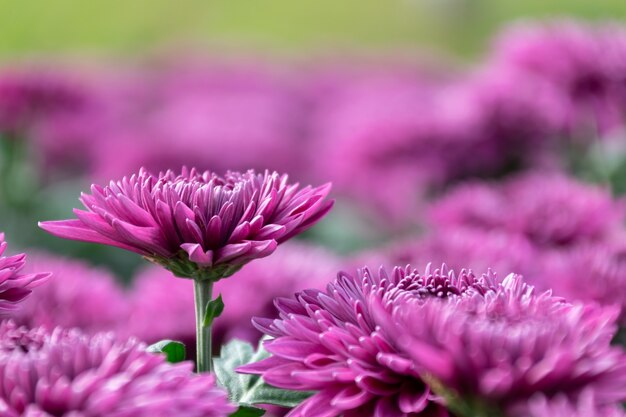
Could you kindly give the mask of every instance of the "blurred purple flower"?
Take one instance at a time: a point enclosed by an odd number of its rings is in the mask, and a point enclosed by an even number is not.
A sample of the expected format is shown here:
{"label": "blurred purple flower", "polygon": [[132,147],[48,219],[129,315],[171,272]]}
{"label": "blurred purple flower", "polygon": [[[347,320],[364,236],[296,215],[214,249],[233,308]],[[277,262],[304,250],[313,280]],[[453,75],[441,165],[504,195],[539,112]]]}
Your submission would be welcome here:
{"label": "blurred purple flower", "polygon": [[[149,266],[143,270],[134,278],[130,294],[130,312],[127,320],[121,322],[118,331],[121,335],[136,337],[148,343],[155,343],[160,340],[168,339],[180,341],[185,344],[188,350],[194,348],[196,338],[195,327],[194,292],[193,283],[188,280],[172,279],[172,273],[156,266]],[[231,308],[227,305],[226,312]]]}
{"label": "blurred purple flower", "polygon": [[549,293],[535,294],[534,288],[523,283],[519,276],[509,275],[497,291],[487,293],[484,298],[469,297],[450,303],[433,301],[425,303],[407,297],[394,305],[391,314],[381,314],[379,324],[413,361],[416,368],[435,387],[435,391],[447,398],[449,407],[464,405],[475,412],[498,409],[507,413],[538,393],[552,397],[560,393],[576,400],[583,390],[592,390],[600,406],[615,404],[626,399],[626,356],[622,348],[610,346],[610,342],[617,329],[615,322],[616,313],[613,309],[603,310],[581,305],[569,305]]}
{"label": "blurred purple flower", "polygon": [[17,328],[12,322],[5,322],[0,325],[0,379],[4,382],[0,391],[0,407],[5,417],[34,416],[50,416],[147,417],[226,417],[236,409],[228,402],[226,393],[215,386],[214,376],[207,374],[199,375],[192,373],[192,362],[168,364],[163,356],[146,352],[146,346],[136,341],[118,341],[112,334],[102,333],[91,336],[86,336],[75,330],[56,329],[48,335],[40,329]]}
{"label": "blurred purple flower", "polygon": [[[420,196],[434,185],[440,184],[453,174],[464,171],[469,159],[492,160],[481,157],[483,149],[478,129],[481,122],[481,110],[471,102],[466,90],[459,81],[434,81],[418,74],[395,76],[389,73],[385,76],[371,76],[348,82],[320,101],[312,117],[312,136],[318,139],[313,143],[315,150],[310,156],[322,151],[326,157],[311,161],[315,176],[322,178],[332,178],[337,190],[362,203],[375,214],[383,213],[373,218],[395,226],[402,225],[420,208]],[[468,149],[473,151],[474,158],[466,158]],[[399,194],[407,198],[397,199]]]}
{"label": "blurred purple flower", "polygon": [[[300,180],[303,167],[303,101],[291,74],[272,68],[265,68],[257,63],[229,63],[223,62],[200,63],[178,58],[157,70],[142,70],[131,85],[122,85],[120,89],[131,96],[125,101],[131,105],[122,111],[119,118],[95,145],[98,150],[94,175],[97,179],[115,178],[144,166],[154,172],[181,165],[210,166],[214,172],[223,172],[227,170],[266,169],[288,172]],[[126,151],[121,157],[115,150],[121,147]],[[120,105],[114,96],[111,100],[113,106]]]}
{"label": "blurred purple flower", "polygon": [[600,407],[596,405],[592,392],[584,392],[578,402],[573,402],[565,396],[558,396],[549,401],[545,396],[540,396],[531,399],[527,405],[523,406],[519,412],[514,414],[512,417],[624,417],[626,414],[620,405],[616,405],[604,407]]}
{"label": "blurred purple flower", "polygon": [[551,83],[560,90],[568,105],[568,122],[571,129],[592,129],[600,134],[607,133],[616,128],[623,128],[626,114],[624,110],[625,99],[626,47],[626,30],[618,25],[606,24],[599,26],[572,21],[562,21],[557,23],[547,24],[522,24],[507,30],[497,42],[493,57],[494,65],[502,65],[509,66]]}
{"label": "blurred purple flower", "polygon": [[[215,294],[221,293],[226,308],[223,313],[214,323],[214,343],[217,351],[220,345],[234,338],[255,342],[263,335],[251,325],[251,320],[253,316],[278,317],[272,301],[277,297],[285,297],[305,288],[323,288],[338,269],[339,261],[333,255],[321,248],[294,242],[285,245],[272,256],[250,264],[238,272],[236,280],[223,280],[217,283],[214,290]],[[186,280],[177,280],[172,283],[171,274],[161,268],[151,267],[146,269],[137,276],[134,282],[131,295],[131,312],[127,321],[121,322],[120,333],[134,336],[149,343],[164,339],[182,340],[190,349],[195,340],[193,297],[193,285]]]}
{"label": "blurred purple flower", "polygon": [[216,280],[231,275],[251,260],[264,257],[272,253],[278,245],[310,227],[330,210],[333,202],[325,199],[330,189],[330,183],[314,189],[309,186],[299,189],[299,184],[289,184],[287,176],[274,173],[257,174],[251,170],[245,173],[229,172],[223,177],[207,171],[203,173],[185,169],[178,176],[171,171],[154,176],[142,169],[138,174],[103,187],[93,184],[90,194],[82,194],[81,200],[88,211],[74,209],[77,219],[39,223],[43,229],[57,236],[69,239],[112,245],[138,253],[170,270],[177,276]]}
{"label": "blurred purple flower", "polygon": [[477,271],[484,271],[490,268],[506,274],[513,272],[526,276],[533,277],[539,273],[541,265],[536,265],[538,255],[536,250],[530,242],[522,236],[504,232],[499,230],[486,230],[460,226],[443,228],[421,237],[396,241],[384,247],[380,247],[357,255],[351,263],[361,265],[367,261],[374,264],[394,265],[423,264],[430,262],[436,265],[446,263],[452,270],[460,270],[465,267]]}
{"label": "blurred purple flower", "polygon": [[459,186],[431,206],[432,218],[435,225],[448,227],[463,226],[475,227],[488,230],[500,229],[506,232],[521,234],[536,246],[550,248],[564,248],[583,243],[607,240],[622,228],[624,217],[624,205],[622,201],[614,200],[609,189],[581,182],[556,173],[531,172],[516,176],[499,183],[472,183]]}
{"label": "blurred purple flower", "polygon": [[86,333],[114,330],[120,322],[128,319],[128,302],[122,289],[116,282],[114,276],[105,270],[90,266],[83,262],[42,253],[31,253],[28,264],[24,271],[48,270],[52,272],[53,277],[37,289],[32,296],[23,302],[21,308],[11,315],[16,323],[28,327],[42,327],[50,330],[58,326],[65,328],[78,328]]}
{"label": "blurred purple flower", "polygon": [[11,256],[2,256],[7,248],[7,244],[4,238],[4,234],[0,232],[0,316],[6,316],[18,308],[18,304],[28,297],[32,293],[32,289],[42,284],[49,278],[50,274],[38,272],[28,273],[23,271],[26,255],[24,254],[19,254]]}
{"label": "blurred purple flower", "polygon": [[571,301],[578,301],[590,303],[597,303],[604,306],[618,306],[621,312],[620,321],[621,325],[626,326],[626,241],[622,240],[594,245],[585,245],[548,256],[545,263],[546,275],[550,281],[543,283],[546,287],[551,286],[557,294]]}
{"label": "blurred purple flower", "polygon": [[553,166],[558,163],[556,156],[560,150],[558,140],[562,138],[566,131],[567,104],[560,91],[550,83],[527,74],[514,68],[493,65],[468,76],[466,82],[473,105],[482,109],[482,125],[480,129],[487,139],[494,154],[494,161],[487,161],[483,158],[478,158],[476,172],[482,174],[494,174],[531,167]]}
{"label": "blurred purple flower", "polygon": [[463,270],[458,276],[444,267],[432,270],[429,264],[422,276],[416,270],[396,268],[388,275],[382,267],[378,274],[373,274],[366,268],[359,271],[356,277],[341,272],[335,281],[329,284],[326,291],[308,290],[299,293],[293,298],[278,298],[275,303],[280,313],[280,319],[254,319],[258,329],[274,338],[264,344],[272,356],[264,361],[244,366],[238,370],[247,373],[261,374],[267,383],[281,388],[297,390],[313,390],[318,392],[293,410],[289,415],[303,417],[329,417],[342,415],[346,417],[428,415],[446,417],[447,413],[416,373],[411,361],[399,352],[376,324],[370,305],[370,297],[375,297],[389,310],[404,297],[419,300],[483,294],[495,285],[495,278],[491,275],[478,278]]}
{"label": "blurred purple flower", "polygon": [[68,75],[61,72],[21,70],[23,71],[6,71],[0,74],[0,133],[13,134],[22,133],[24,129],[31,128],[39,119],[60,113],[72,113],[82,108],[86,103],[87,99],[81,88]]}

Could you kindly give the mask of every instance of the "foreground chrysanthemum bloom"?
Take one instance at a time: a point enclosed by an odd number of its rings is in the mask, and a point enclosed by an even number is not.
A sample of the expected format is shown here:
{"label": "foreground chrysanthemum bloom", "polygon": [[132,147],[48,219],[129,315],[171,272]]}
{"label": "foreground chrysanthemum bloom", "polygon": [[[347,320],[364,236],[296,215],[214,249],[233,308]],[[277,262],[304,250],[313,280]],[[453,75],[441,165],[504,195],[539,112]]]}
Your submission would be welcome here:
{"label": "foreground chrysanthemum bloom", "polygon": [[24,273],[22,270],[24,266],[26,255],[21,254],[10,256],[2,256],[7,248],[7,244],[4,238],[4,234],[0,232],[0,317],[5,316],[17,308],[19,303],[31,294],[33,288],[45,282],[50,275],[49,273]]}
{"label": "foreground chrysanthemum bloom", "polygon": [[258,174],[251,170],[244,173],[228,172],[222,177],[208,171],[202,173],[184,168],[179,176],[170,170],[155,177],[142,168],[138,174],[103,187],[92,185],[92,194],[83,194],[80,198],[87,210],[74,210],[78,219],[39,223],[43,229],[57,236],[70,239],[112,245],[138,253],[171,271],[174,275],[193,279],[195,293],[198,369],[204,371],[211,368],[211,320],[207,321],[205,316],[212,298],[212,283],[235,273],[250,261],[267,256],[281,243],[310,227],[330,210],[333,200],[325,200],[330,190],[330,183],[313,189],[310,185],[301,189],[298,184],[289,184],[287,176],[267,172]]}
{"label": "foreground chrysanthemum bloom", "polygon": [[612,406],[626,399],[626,356],[622,348],[610,346],[610,342],[617,329],[615,310],[602,310],[588,306],[567,304],[549,293],[535,294],[534,288],[521,282],[518,276],[510,275],[504,280],[501,288],[480,298],[466,298],[450,303],[431,301],[423,304],[407,298],[396,304],[390,314],[381,314],[379,323],[397,346],[410,357],[422,376],[431,383],[434,389],[450,401],[448,406],[463,416],[484,415],[510,415],[535,395],[544,395],[549,398],[559,393],[575,401],[585,389],[594,392],[597,406]]}
{"label": "foreground chrysanthemum bloom", "polygon": [[466,270],[457,275],[444,266],[440,269],[431,269],[429,265],[422,276],[416,270],[396,268],[389,275],[382,268],[378,275],[371,273],[367,268],[359,271],[356,277],[343,273],[323,291],[309,289],[297,294],[294,298],[280,298],[275,301],[280,314],[280,319],[256,319],[255,323],[260,330],[274,338],[264,344],[272,356],[266,360],[239,368],[242,372],[260,374],[267,383],[285,389],[319,391],[289,413],[293,417],[331,417],[340,415],[348,417],[384,416],[388,417],[413,416],[446,416],[447,412],[420,378],[408,357],[400,353],[376,324],[373,312],[370,307],[370,297],[375,297],[390,310],[400,299],[409,298],[422,302],[429,298],[462,297],[472,295],[480,296],[495,287],[495,276],[485,275],[479,278]]}
{"label": "foreground chrysanthemum bloom", "polygon": [[128,319],[128,303],[126,295],[111,273],[104,269],[91,266],[84,262],[43,253],[31,252],[25,271],[45,270],[52,272],[52,278],[39,287],[11,316],[16,323],[28,327],[43,327],[50,330],[56,327],[75,328],[90,334],[100,331],[110,331],[116,329],[119,323]]}
{"label": "foreground chrysanthemum bloom", "polygon": [[261,174],[250,171],[244,173],[228,172],[223,178],[214,173],[183,169],[180,176],[171,171],[154,176],[142,168],[139,173],[102,187],[94,184],[90,194],[82,194],[81,201],[87,210],[74,210],[78,219],[42,222],[40,226],[45,230],[61,238],[112,245],[138,253],[164,266],[178,276],[215,280],[231,275],[249,261],[271,254],[279,244],[310,227],[332,208],[332,201],[324,200],[330,189],[330,183],[317,188],[307,187],[300,189],[298,184],[289,184],[287,176],[268,172]]}
{"label": "foreground chrysanthemum bloom", "polygon": [[102,333],[92,336],[85,336],[77,331],[57,329],[48,334],[41,328],[32,329],[20,328],[10,322],[0,324],[0,410],[2,416],[11,417],[29,416],[122,417],[226,417],[236,408],[228,403],[226,392],[216,388],[213,375],[196,375],[192,373],[192,363],[168,364],[164,356],[145,352],[146,346],[133,340],[123,342],[116,340],[113,334]]}

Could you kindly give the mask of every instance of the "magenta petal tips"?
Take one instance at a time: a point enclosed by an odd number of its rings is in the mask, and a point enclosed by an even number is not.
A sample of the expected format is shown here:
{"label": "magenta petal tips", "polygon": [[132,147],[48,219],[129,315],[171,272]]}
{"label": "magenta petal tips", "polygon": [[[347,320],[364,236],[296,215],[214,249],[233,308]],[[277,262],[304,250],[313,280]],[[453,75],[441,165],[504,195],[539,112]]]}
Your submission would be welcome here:
{"label": "magenta petal tips", "polygon": [[273,252],[279,244],[307,229],[324,216],[332,208],[333,201],[326,198],[330,190],[330,183],[316,188],[289,184],[287,176],[268,172],[258,174],[251,170],[244,173],[228,172],[222,177],[208,171],[202,173],[184,168],[180,175],[168,171],[155,176],[143,169],[137,174],[105,186],[92,185],[91,194],[83,194],[80,199],[87,210],[75,210],[77,219],[42,222],[40,227],[52,234],[64,238],[114,246],[138,253],[170,270],[177,276],[216,280],[231,275],[251,260],[267,256]]}
{"label": "magenta petal tips", "polygon": [[18,307],[18,304],[31,294],[33,288],[45,282],[51,274],[47,273],[23,273],[22,270],[24,266],[26,255],[21,254],[10,256],[2,256],[8,244],[4,241],[4,234],[0,232],[0,317],[4,316]]}

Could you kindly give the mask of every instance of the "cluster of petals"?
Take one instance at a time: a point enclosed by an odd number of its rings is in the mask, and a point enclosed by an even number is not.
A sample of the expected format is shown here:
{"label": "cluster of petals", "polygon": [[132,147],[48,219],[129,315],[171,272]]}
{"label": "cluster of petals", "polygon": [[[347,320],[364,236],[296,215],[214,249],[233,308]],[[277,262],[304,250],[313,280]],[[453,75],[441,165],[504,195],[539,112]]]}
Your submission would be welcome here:
{"label": "cluster of petals", "polygon": [[480,404],[481,409],[497,409],[510,414],[535,395],[553,396],[557,394],[576,400],[585,391],[593,392],[598,407],[615,406],[626,398],[626,355],[622,348],[610,344],[618,328],[615,324],[616,312],[613,308],[604,310],[590,306],[568,304],[548,292],[536,294],[533,287],[523,283],[519,277],[512,274],[503,281],[500,288],[480,298],[467,297],[452,303],[430,302],[422,304],[408,298],[395,305],[390,314],[381,314],[380,326],[388,332],[390,339],[409,355],[416,369],[428,380],[442,386],[447,398],[458,398],[466,404]]}
{"label": "cluster of petals", "polygon": [[3,256],[7,247],[7,243],[4,238],[4,234],[0,234],[0,316],[6,316],[16,309],[21,302],[32,293],[32,289],[44,283],[50,275],[49,273],[36,272],[28,273],[23,270],[25,265],[26,254],[20,254],[9,256]]}
{"label": "cluster of petals", "polygon": [[199,375],[192,373],[192,362],[173,364],[166,363],[164,356],[146,352],[146,345],[133,340],[119,341],[111,333],[101,333],[88,337],[75,330],[65,330],[58,328],[49,333],[39,328],[30,329],[18,327],[13,322],[3,322],[0,326],[0,368],[0,409],[5,417],[33,416],[48,417],[56,416],[97,417],[167,417],[171,416],[194,417],[226,417],[235,410],[228,402],[226,393],[215,386],[214,376],[207,374]]}
{"label": "cluster of petals", "polygon": [[315,188],[308,186],[300,189],[299,184],[290,184],[286,175],[266,172],[260,175],[251,170],[245,173],[227,172],[223,177],[208,171],[202,173],[184,168],[180,175],[168,171],[155,176],[145,170],[104,187],[93,185],[90,194],[82,194],[81,201],[87,210],[75,210],[76,219],[40,223],[41,227],[54,235],[69,239],[112,245],[138,253],[168,268],[177,276],[216,280],[231,275],[249,261],[270,255],[279,244],[310,227],[329,211],[333,202],[325,199],[330,189],[329,184]]}
{"label": "cluster of petals", "polygon": [[77,328],[86,333],[114,330],[120,322],[127,320],[128,314],[127,295],[116,281],[116,277],[104,269],[91,266],[81,261],[38,252],[30,252],[29,261],[24,270],[29,271],[45,270],[52,272],[52,278],[36,289],[31,296],[22,303],[19,309],[11,314],[12,321],[30,328],[41,327],[51,330],[58,326],[65,328]]}
{"label": "cluster of petals", "polygon": [[428,265],[423,275],[410,268],[395,268],[389,275],[383,268],[376,274],[365,268],[353,276],[342,272],[324,290],[305,290],[290,298],[277,298],[276,305],[280,314],[279,319],[254,319],[257,328],[273,338],[265,343],[265,348],[273,355],[266,360],[239,368],[241,372],[261,374],[266,382],[281,388],[296,390],[312,390],[318,392],[290,412],[291,417],[376,416],[390,416],[423,415],[446,416],[447,412],[416,373],[410,359],[399,351],[376,324],[371,296],[390,309],[401,299],[408,298],[423,301],[429,298],[463,297],[471,295],[480,296],[495,287],[496,279],[492,274],[476,277],[471,272],[463,271],[457,275],[444,266],[436,270]]}

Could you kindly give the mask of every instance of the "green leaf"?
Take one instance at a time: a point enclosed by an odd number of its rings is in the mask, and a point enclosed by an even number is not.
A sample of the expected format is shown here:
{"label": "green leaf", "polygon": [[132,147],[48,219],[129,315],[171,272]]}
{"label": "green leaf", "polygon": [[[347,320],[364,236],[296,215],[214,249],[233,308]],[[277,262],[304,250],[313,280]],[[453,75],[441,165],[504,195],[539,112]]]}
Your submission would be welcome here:
{"label": "green leaf", "polygon": [[221,293],[217,298],[209,302],[207,306],[204,318],[203,327],[208,327],[212,325],[213,320],[221,315],[224,309],[224,304],[222,300]]}
{"label": "green leaf", "polygon": [[256,352],[251,344],[238,340],[234,340],[222,347],[221,357],[214,359],[214,368],[218,381],[228,392],[231,400],[238,404],[246,406],[254,404],[272,404],[290,408],[297,405],[312,395],[312,392],[284,390],[277,388],[265,383],[259,375],[251,375],[239,374],[234,370],[240,366],[250,363],[257,362],[270,356],[260,345]]}
{"label": "green leaf", "polygon": [[259,417],[265,414],[266,410],[252,406],[240,405],[237,410],[228,417]]}
{"label": "green leaf", "polygon": [[184,361],[186,357],[186,352],[184,344],[180,342],[169,340],[162,340],[148,347],[147,351],[151,353],[156,353],[165,354],[168,362],[172,363],[176,363]]}

